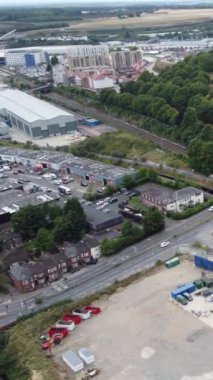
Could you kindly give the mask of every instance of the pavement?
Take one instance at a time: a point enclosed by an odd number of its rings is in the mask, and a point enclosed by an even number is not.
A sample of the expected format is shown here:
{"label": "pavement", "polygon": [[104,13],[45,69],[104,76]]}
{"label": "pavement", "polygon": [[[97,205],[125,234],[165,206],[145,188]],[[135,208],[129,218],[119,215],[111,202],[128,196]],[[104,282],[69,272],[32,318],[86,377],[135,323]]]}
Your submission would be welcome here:
{"label": "pavement", "polygon": [[[61,280],[49,286],[27,295],[20,294],[15,300],[11,299],[1,304],[0,305],[0,328],[13,322],[20,316],[29,314],[32,311],[38,311],[59,301],[69,299],[77,299],[93,293],[110,285],[116,280],[120,280],[140,271],[148,269],[154,266],[158,260],[165,261],[172,257],[181,250],[182,247],[189,247],[195,241],[197,236],[205,233],[205,229],[213,229],[213,215],[206,210],[198,214],[173,226],[167,228],[163,231],[130,247],[125,249],[118,254],[109,258],[102,257],[95,266],[89,266],[74,274],[66,276],[67,280]],[[161,242],[167,240],[171,241],[169,247],[163,249],[159,247]],[[35,304],[35,297],[43,298],[43,302],[40,306]]]}

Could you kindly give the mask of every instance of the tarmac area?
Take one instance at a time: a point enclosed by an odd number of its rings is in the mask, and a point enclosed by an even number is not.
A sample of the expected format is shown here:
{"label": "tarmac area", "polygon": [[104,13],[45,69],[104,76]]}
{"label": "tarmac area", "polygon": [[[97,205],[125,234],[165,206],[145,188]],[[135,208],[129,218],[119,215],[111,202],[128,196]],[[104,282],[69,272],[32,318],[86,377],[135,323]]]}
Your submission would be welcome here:
{"label": "tarmac area", "polygon": [[120,288],[115,294],[106,297],[95,303],[102,308],[102,313],[97,316],[93,316],[88,320],[81,323],[59,347],[53,349],[53,358],[62,376],[71,379],[81,379],[82,374],[74,375],[70,369],[62,362],[61,356],[64,351],[71,350],[77,353],[80,348],[85,347],[89,348],[95,355],[95,367],[101,370],[96,380],[213,380],[213,330],[195,316],[177,305],[170,300],[170,293],[173,288],[182,283],[194,280],[201,277],[201,271],[194,267],[193,263],[188,261],[182,261],[180,265],[172,269],[160,268],[156,270],[150,275],[139,280],[124,288]]}

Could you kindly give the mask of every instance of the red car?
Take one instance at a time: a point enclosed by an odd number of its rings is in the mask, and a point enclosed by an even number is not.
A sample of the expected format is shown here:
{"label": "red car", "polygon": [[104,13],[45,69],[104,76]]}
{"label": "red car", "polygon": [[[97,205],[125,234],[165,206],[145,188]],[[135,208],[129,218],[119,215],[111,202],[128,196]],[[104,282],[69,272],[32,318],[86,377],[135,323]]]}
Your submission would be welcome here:
{"label": "red car", "polygon": [[63,316],[63,320],[66,321],[73,321],[76,325],[80,323],[81,321],[81,317],[77,315],[70,314],[66,314]]}
{"label": "red car", "polygon": [[66,337],[68,334],[68,330],[67,328],[51,327],[48,332],[48,334],[50,337],[57,336],[57,335],[61,337],[62,339]]}
{"label": "red car", "polygon": [[96,315],[100,313],[101,312],[101,308],[99,307],[89,306],[85,306],[84,309],[85,311],[89,311],[92,313],[90,314]]}

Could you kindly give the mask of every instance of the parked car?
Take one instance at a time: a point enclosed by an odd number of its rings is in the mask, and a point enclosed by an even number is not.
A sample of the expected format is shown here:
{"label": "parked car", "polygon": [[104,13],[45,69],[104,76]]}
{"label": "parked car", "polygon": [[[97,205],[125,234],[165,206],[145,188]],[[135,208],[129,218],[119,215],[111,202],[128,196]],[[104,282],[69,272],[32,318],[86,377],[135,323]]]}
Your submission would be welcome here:
{"label": "parked car", "polygon": [[176,298],[177,301],[183,305],[187,305],[188,303],[186,299],[186,298],[181,295],[177,295]]}
{"label": "parked car", "polygon": [[113,203],[117,202],[119,200],[115,197],[114,197],[110,199],[109,202],[110,204]]}
{"label": "parked car", "polygon": [[63,328],[67,328],[68,331],[70,331],[74,330],[75,326],[75,323],[72,321],[68,321],[60,320],[56,322],[55,326],[59,328],[61,327]]}
{"label": "parked car", "polygon": [[63,180],[57,179],[53,181],[55,183],[53,184],[59,185],[63,182],[61,181]]}
{"label": "parked car", "polygon": [[213,204],[208,210],[208,211],[213,212]]}
{"label": "parked car", "polygon": [[24,174],[26,172],[24,170],[18,169],[18,173]]}
{"label": "parked car", "polygon": [[77,315],[79,316],[84,320],[86,320],[90,318],[91,314],[91,312],[90,311],[86,311],[83,309],[76,309],[73,311],[73,315]]}
{"label": "parked car", "polygon": [[168,241],[164,241],[166,242],[162,242],[160,245],[161,248],[163,248],[169,245],[171,243]]}
{"label": "parked car", "polygon": [[86,181],[81,181],[81,186],[86,187],[88,186],[88,182]]}
{"label": "parked car", "polygon": [[68,329],[64,327],[51,327],[48,331],[48,335],[51,337],[58,335],[63,338],[65,338],[68,334]]}
{"label": "parked car", "polygon": [[96,315],[100,313],[101,312],[101,308],[99,307],[89,306],[85,306],[84,309],[85,311],[89,311],[92,313],[90,314]]}
{"label": "parked car", "polygon": [[8,171],[12,170],[11,169],[8,165],[4,165],[3,168],[3,170]]}
{"label": "parked car", "polygon": [[192,295],[190,293],[186,292],[184,293],[183,294],[183,295],[186,299],[188,301],[192,301],[193,299]]}
{"label": "parked car", "polygon": [[70,313],[71,314],[65,314],[63,317],[63,321],[71,321],[75,323],[75,325],[79,324],[81,321],[81,317],[78,315],[74,315]]}

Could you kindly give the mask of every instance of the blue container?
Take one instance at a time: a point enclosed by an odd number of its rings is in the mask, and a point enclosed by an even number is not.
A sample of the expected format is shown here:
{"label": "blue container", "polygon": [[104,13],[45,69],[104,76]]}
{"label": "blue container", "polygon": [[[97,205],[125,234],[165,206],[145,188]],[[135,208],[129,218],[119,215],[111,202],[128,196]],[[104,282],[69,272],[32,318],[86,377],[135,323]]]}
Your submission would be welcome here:
{"label": "blue container", "polygon": [[209,259],[207,258],[209,257],[196,256],[195,254],[194,258],[194,262],[196,267],[202,268],[206,270],[213,271],[213,261]]}
{"label": "blue container", "polygon": [[172,298],[176,299],[177,295],[181,295],[186,292],[191,293],[195,291],[196,289],[195,285],[192,283],[188,283],[183,286],[177,288],[172,291],[171,294]]}
{"label": "blue container", "polygon": [[95,119],[86,119],[85,121],[85,125],[89,127],[95,127],[99,125],[100,125],[100,124],[99,120]]}

